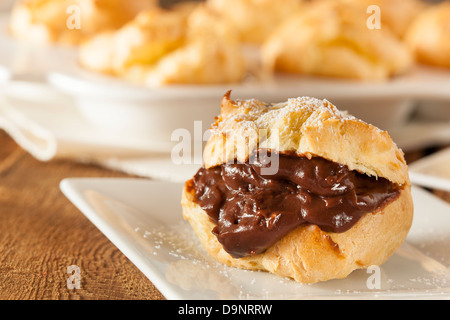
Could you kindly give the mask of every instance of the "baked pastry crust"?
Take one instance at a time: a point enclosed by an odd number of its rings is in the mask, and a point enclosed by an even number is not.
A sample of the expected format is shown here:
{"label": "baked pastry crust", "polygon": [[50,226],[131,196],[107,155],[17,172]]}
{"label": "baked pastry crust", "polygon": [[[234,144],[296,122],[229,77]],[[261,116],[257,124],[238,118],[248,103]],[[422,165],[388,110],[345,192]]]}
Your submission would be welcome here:
{"label": "baked pastry crust", "polygon": [[[264,68],[268,74],[279,72],[346,78],[361,80],[383,81],[395,75],[404,73],[412,67],[413,63],[412,55],[405,45],[387,28],[382,28],[378,30],[370,30],[367,26],[367,7],[363,5],[357,5],[354,1],[336,0],[325,0],[312,3],[283,23],[267,40],[263,45],[261,51],[262,61]],[[292,37],[293,33],[297,37]]]}
{"label": "baked pastry crust", "polygon": [[[11,13],[10,28],[12,35],[19,39],[33,42],[34,43],[59,43],[63,44],[76,45],[95,34],[108,30],[114,30],[120,27],[133,18],[142,10],[146,10],[157,6],[157,0],[47,0],[25,0],[17,2]],[[77,6],[80,10],[80,29],[69,29],[67,26],[67,21],[70,15],[67,9],[71,6]]]}
{"label": "baked pastry crust", "polygon": [[281,152],[295,152],[301,155],[317,156],[345,165],[351,170],[355,170],[370,176],[386,178],[392,182],[401,185],[409,183],[408,167],[404,159],[404,154],[392,140],[388,132],[381,130],[337,109],[331,102],[308,97],[293,98],[285,102],[269,105],[263,102],[253,99],[243,101],[230,99],[231,91],[223,97],[221,104],[221,113],[211,128],[211,135],[204,149],[204,163],[206,168],[217,166],[235,159],[243,163],[259,148],[265,148]]}
{"label": "baked pastry crust", "polygon": [[450,68],[450,2],[446,1],[437,5],[431,6],[420,14],[412,23],[404,39],[416,56],[417,60],[422,63],[442,67]]}
{"label": "baked pastry crust", "polygon": [[[222,100],[221,114],[211,128],[211,136],[205,148],[204,159],[206,168],[214,167],[234,160],[246,161],[251,153],[259,148],[266,148],[280,152],[295,152],[300,155],[321,157],[347,166],[351,169],[373,176],[386,178],[401,188],[399,196],[379,211],[365,214],[353,227],[342,233],[325,232],[315,225],[302,225],[291,232],[262,253],[238,259],[231,257],[223,248],[212,231],[215,226],[207,214],[196,202],[192,179],[186,182],[182,195],[183,216],[189,222],[210,255],[220,262],[230,266],[254,270],[264,270],[305,283],[311,283],[345,277],[354,270],[384,263],[404,241],[411,226],[413,214],[413,205],[407,166],[402,152],[393,142],[388,134],[339,110],[328,101],[304,97],[289,100],[283,103],[268,105],[257,100],[231,101],[229,91]],[[245,145],[236,141],[246,141]],[[259,133],[260,128],[264,134]]]}

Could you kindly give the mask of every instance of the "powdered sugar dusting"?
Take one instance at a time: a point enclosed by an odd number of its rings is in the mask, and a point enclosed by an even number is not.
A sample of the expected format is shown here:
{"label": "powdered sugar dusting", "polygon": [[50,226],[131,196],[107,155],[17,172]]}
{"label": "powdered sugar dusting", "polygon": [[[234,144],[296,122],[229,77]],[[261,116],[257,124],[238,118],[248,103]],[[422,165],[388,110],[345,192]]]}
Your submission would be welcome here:
{"label": "powdered sugar dusting", "polygon": [[[320,115],[327,114],[335,119],[346,120],[360,120],[349,114],[345,111],[341,111],[326,99],[322,100],[313,97],[303,96],[304,97],[291,98],[284,102],[268,104],[255,99],[243,100],[232,100],[237,112],[222,114],[221,120],[212,128],[211,132],[216,135],[225,134],[237,129],[243,130],[250,129],[254,130],[263,129],[268,129],[276,120],[289,117],[292,113],[303,114],[307,121],[309,118],[310,123],[315,120],[319,122]],[[278,128],[282,130],[288,130],[288,128]]]}

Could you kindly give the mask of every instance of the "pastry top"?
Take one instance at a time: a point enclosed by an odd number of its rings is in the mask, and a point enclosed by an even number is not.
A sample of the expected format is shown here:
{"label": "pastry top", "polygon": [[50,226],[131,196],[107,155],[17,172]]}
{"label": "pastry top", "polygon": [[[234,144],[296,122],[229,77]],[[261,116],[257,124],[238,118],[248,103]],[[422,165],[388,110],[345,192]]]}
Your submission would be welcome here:
{"label": "pastry top", "polygon": [[405,36],[405,40],[410,47],[414,52],[419,62],[432,65],[446,67],[450,68],[450,1],[445,1],[440,4],[432,6],[422,12],[412,23]]}
{"label": "pastry top", "polygon": [[410,69],[413,63],[412,55],[405,45],[388,28],[370,29],[367,24],[368,17],[367,6],[357,4],[352,0],[324,0],[316,2],[304,7],[300,12],[292,16],[275,31],[267,40],[262,47],[262,62],[269,73],[275,71],[337,77],[342,77],[363,80],[385,80],[394,75],[403,73]]}
{"label": "pastry top", "polygon": [[236,27],[238,31],[239,40],[245,43],[260,45],[277,26],[295,12],[299,10],[304,0],[279,0],[275,1],[271,0],[207,0],[206,4],[210,8],[218,12],[225,17],[226,21]]}
{"label": "pastry top", "polygon": [[187,3],[167,9],[158,8],[142,12],[135,18],[117,31],[102,33],[81,45],[79,57],[80,64],[87,69],[113,74],[136,83],[145,84],[153,87],[168,84],[203,84],[237,82],[243,79],[247,70],[235,30],[232,26],[223,22],[223,18],[217,13],[198,3]]}
{"label": "pastry top", "polygon": [[[17,2],[12,11],[10,22],[10,30],[13,35],[20,39],[31,41],[35,43],[60,43],[73,45],[78,44],[85,39],[101,31],[117,29],[127,22],[135,17],[138,12],[157,6],[157,0],[24,0]],[[74,28],[69,28],[68,25],[74,24]]]}
{"label": "pastry top", "polygon": [[270,105],[254,99],[242,101],[230,99],[230,91],[222,98],[221,113],[211,128],[211,135],[204,149],[204,162],[206,168],[217,166],[227,162],[237,161],[244,162],[258,149],[267,149],[280,152],[292,152],[309,157],[318,156],[340,164],[346,165],[350,170],[356,170],[369,176],[382,177],[400,185],[409,184],[408,170],[403,153],[392,140],[388,133],[362,121],[344,112],[340,111],[329,101],[306,97],[292,98],[285,102]]}

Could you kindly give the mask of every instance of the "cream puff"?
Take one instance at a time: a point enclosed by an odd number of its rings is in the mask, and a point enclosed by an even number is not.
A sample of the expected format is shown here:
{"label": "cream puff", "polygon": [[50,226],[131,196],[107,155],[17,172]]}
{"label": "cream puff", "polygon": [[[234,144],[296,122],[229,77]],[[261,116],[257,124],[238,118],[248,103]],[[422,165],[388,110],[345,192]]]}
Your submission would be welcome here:
{"label": "cream puff", "polygon": [[18,2],[12,9],[9,27],[11,34],[18,39],[24,40],[35,43],[54,43],[76,45],[95,34],[107,30],[114,30],[120,27],[135,17],[140,11],[149,9],[157,6],[157,0],[23,0]]}
{"label": "cream puff", "polygon": [[450,1],[445,1],[439,4],[431,6],[416,17],[409,28],[405,37],[405,40],[417,58],[418,62],[429,65],[450,68]]}
{"label": "cream puff", "polygon": [[278,72],[366,80],[383,81],[393,76],[407,72],[413,65],[414,60],[409,50],[388,28],[372,29],[367,26],[367,8],[363,5],[357,5],[352,1],[337,0],[314,2],[289,19],[276,30],[262,46],[261,53],[264,69],[270,74]]}
{"label": "cream puff", "polygon": [[384,263],[405,240],[412,223],[413,207],[407,166],[402,152],[394,143],[388,133],[340,111],[330,102],[307,97],[294,98],[279,104],[267,104],[257,100],[231,100],[228,92],[222,100],[221,113],[211,128],[211,136],[204,149],[204,165],[184,186],[181,203],[184,217],[190,224],[208,253],[218,261],[229,266],[252,270],[267,271],[305,284],[347,277],[354,270]]}

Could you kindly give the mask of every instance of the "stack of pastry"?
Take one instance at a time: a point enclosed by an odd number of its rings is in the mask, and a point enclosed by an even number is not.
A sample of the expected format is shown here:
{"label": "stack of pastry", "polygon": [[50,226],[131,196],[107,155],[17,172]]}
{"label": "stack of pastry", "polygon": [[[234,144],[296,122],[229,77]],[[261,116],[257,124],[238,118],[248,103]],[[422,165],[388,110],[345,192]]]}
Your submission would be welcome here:
{"label": "stack of pastry", "polygon": [[[448,42],[449,1],[439,5],[425,4],[420,0],[206,0],[202,2],[188,1],[163,10],[154,0],[24,0],[19,2],[13,10],[10,28],[13,35],[22,39],[43,42],[79,44],[81,66],[86,69],[115,76],[135,82],[151,86],[193,83],[203,84],[214,83],[240,83],[251,75],[258,77],[262,75],[271,77],[282,73],[352,79],[360,81],[386,81],[396,76],[408,73],[414,66],[416,61],[437,66],[450,66]],[[68,11],[69,6],[79,7],[81,14],[81,28],[72,30],[67,27]],[[379,9],[380,28],[370,28],[367,23],[373,13],[369,9],[375,6]]]}
{"label": "stack of pastry", "polygon": [[186,36],[187,20],[188,14],[183,10],[172,11],[155,8],[154,9],[143,11],[134,19],[118,30],[105,32],[99,34],[84,42],[80,47],[80,62],[84,67],[96,71],[118,75],[122,74],[135,64],[150,65],[156,62],[163,56],[184,44]]}

